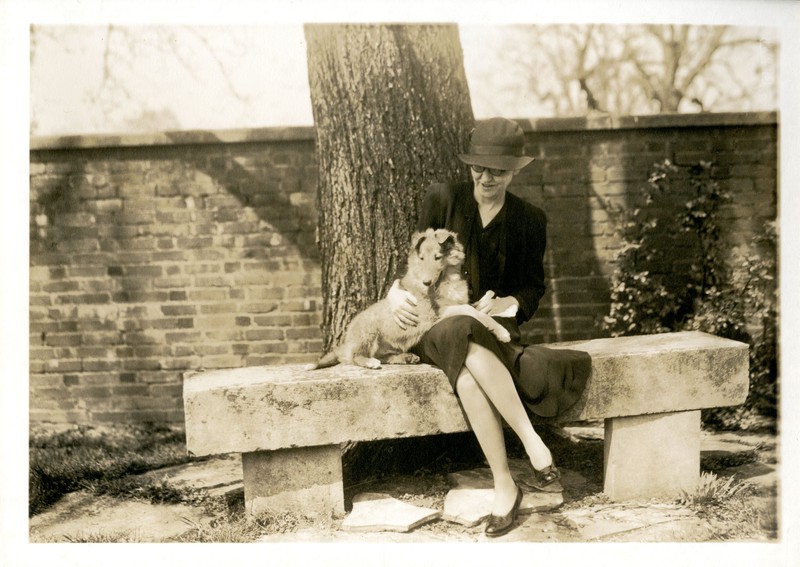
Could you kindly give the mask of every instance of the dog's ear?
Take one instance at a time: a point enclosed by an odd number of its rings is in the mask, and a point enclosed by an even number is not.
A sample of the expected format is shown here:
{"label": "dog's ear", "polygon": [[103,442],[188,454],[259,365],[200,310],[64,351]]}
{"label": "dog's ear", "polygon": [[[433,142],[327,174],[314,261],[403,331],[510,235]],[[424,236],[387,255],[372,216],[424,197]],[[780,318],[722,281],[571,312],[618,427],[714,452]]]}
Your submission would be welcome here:
{"label": "dog's ear", "polygon": [[419,254],[422,244],[426,237],[426,232],[414,232],[411,239],[412,247],[415,251]]}
{"label": "dog's ear", "polygon": [[457,236],[454,232],[442,229],[442,230],[437,231],[437,240],[440,244],[440,248],[446,253],[448,253],[452,250],[459,247]]}
{"label": "dog's ear", "polygon": [[452,238],[455,236],[452,232],[445,229],[437,229],[434,233],[436,239],[439,244],[443,246]]}

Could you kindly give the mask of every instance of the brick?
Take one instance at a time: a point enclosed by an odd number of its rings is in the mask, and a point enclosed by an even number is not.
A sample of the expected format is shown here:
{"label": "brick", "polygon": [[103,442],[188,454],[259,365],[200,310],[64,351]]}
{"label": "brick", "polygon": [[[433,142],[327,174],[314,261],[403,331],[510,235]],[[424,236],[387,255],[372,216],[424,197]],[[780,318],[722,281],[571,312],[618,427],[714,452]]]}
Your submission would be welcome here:
{"label": "brick", "polygon": [[156,329],[187,329],[192,328],[195,326],[193,318],[187,317],[181,318],[169,318],[152,321],[152,327]]}
{"label": "brick", "polygon": [[273,313],[265,315],[259,315],[254,317],[253,320],[256,325],[267,327],[284,327],[292,325],[293,321],[293,315],[289,313],[282,313]]}
{"label": "brick", "polygon": [[286,361],[286,357],[281,355],[259,355],[255,356],[246,356],[244,362],[244,366],[261,366],[276,365],[284,363]]}
{"label": "brick", "polygon": [[196,349],[197,353],[202,356],[217,355],[221,355],[230,354],[231,350],[228,344],[205,344],[201,345],[198,345]]}
{"label": "brick", "polygon": [[106,293],[95,293],[91,294],[60,295],[55,297],[56,304],[66,305],[77,304],[107,304],[111,299],[110,294]]}
{"label": "brick", "polygon": [[208,339],[218,341],[237,341],[242,340],[244,331],[239,328],[232,328],[228,329],[220,329],[207,331],[205,334]]}
{"label": "brick", "polygon": [[152,282],[153,289],[187,288],[192,287],[192,279],[189,277],[178,277],[173,276],[166,278],[155,278]]}
{"label": "brick", "polygon": [[188,300],[193,302],[222,301],[227,299],[228,295],[224,289],[219,288],[215,289],[200,289],[187,291],[183,300]]}
{"label": "brick", "polygon": [[162,363],[162,368],[168,370],[187,370],[199,368],[201,365],[201,359],[197,357],[179,358],[171,357],[166,359]]}
{"label": "brick", "polygon": [[317,327],[301,327],[297,328],[290,328],[286,330],[286,340],[309,339],[317,339],[320,335],[320,329]]}
{"label": "brick", "polygon": [[208,356],[202,358],[203,364],[206,368],[229,368],[241,366],[242,361],[242,357],[235,355],[223,355],[219,356]]}
{"label": "brick", "polygon": [[231,285],[231,281],[227,278],[223,276],[196,276],[194,279],[194,286],[199,287],[227,287]]}
{"label": "brick", "polygon": [[109,348],[103,347],[80,347],[76,349],[76,353],[79,358],[103,358],[110,357],[114,355],[114,350]]}
{"label": "brick", "polygon": [[195,315],[197,312],[197,307],[194,305],[171,305],[162,305],[160,309],[162,313],[166,316]]}
{"label": "brick", "polygon": [[87,239],[76,239],[74,240],[62,239],[57,243],[56,247],[59,252],[68,253],[95,252],[100,250],[100,244],[98,240],[94,238],[89,238]]}
{"label": "brick", "polygon": [[119,369],[122,365],[122,361],[114,359],[115,360],[82,360],[82,370],[90,372],[113,371]]}
{"label": "brick", "polygon": [[248,354],[285,353],[289,352],[289,344],[284,341],[279,342],[273,342],[255,343],[250,345],[249,352]]}
{"label": "brick", "polygon": [[160,370],[162,367],[159,360],[149,359],[132,358],[123,360],[118,367],[127,371],[152,370]]}
{"label": "brick", "polygon": [[161,276],[163,272],[162,266],[148,265],[139,265],[137,266],[127,266],[125,270],[127,275],[153,278]]}
{"label": "brick", "polygon": [[120,303],[161,303],[168,300],[169,296],[169,293],[161,291],[132,290],[130,291],[123,291],[112,294],[113,301]]}
{"label": "brick", "polygon": [[278,303],[273,301],[268,302],[246,303],[241,306],[241,311],[249,313],[269,313],[275,311],[278,307]]}
{"label": "brick", "polygon": [[63,334],[61,333],[51,333],[46,335],[46,344],[49,346],[77,346],[82,344],[82,338],[80,334],[74,333]]}
{"label": "brick", "polygon": [[246,294],[248,299],[281,299],[283,296],[283,290],[276,287],[247,287]]}
{"label": "brick", "polygon": [[279,328],[271,328],[267,329],[247,330],[244,335],[246,340],[251,341],[272,341],[283,340],[286,338],[286,334],[284,330]]}
{"label": "brick", "polygon": [[179,343],[184,342],[194,342],[198,341],[202,339],[202,333],[194,331],[196,332],[182,332],[166,333],[165,336],[166,341],[171,344],[171,343],[175,342]]}

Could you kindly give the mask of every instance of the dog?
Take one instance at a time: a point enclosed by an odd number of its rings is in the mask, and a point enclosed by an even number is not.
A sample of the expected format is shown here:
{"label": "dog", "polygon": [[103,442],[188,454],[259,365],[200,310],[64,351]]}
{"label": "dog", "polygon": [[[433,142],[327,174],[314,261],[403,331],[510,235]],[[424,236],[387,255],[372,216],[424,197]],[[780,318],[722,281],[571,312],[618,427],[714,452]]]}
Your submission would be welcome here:
{"label": "dog", "polygon": [[473,316],[489,328],[501,342],[508,342],[511,336],[506,329],[489,316],[468,305],[468,287],[461,276],[460,267],[464,260],[464,250],[455,233],[444,229],[428,229],[412,235],[406,273],[400,280],[401,287],[416,297],[419,322],[416,326],[401,329],[394,320],[388,300],[384,298],[356,315],[347,327],[343,341],[336,349],[320,358],[316,363],[306,366],[307,370],[330,367],[339,363],[353,364],[372,369],[378,369],[383,364],[414,364],[419,362],[419,357],[407,351],[415,345],[432,326],[442,318],[462,314]]}

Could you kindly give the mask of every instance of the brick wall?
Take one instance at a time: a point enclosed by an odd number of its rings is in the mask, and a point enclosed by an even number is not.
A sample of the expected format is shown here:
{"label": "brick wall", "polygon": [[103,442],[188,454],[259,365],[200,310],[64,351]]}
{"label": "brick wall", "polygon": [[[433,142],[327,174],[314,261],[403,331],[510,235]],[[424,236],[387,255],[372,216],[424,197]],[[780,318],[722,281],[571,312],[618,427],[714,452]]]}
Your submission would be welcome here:
{"label": "brick wall", "polygon": [[[117,137],[78,137],[32,140],[30,160],[30,412],[31,421],[80,422],[182,422],[181,380],[186,370],[313,361],[320,349],[320,274],[315,239],[316,171],[312,131],[309,127],[244,131],[194,132]],[[711,114],[617,119],[521,120],[527,131],[529,152],[539,158],[516,179],[511,190],[544,208],[549,217],[548,290],[537,317],[524,329],[531,341],[544,342],[598,336],[594,322],[607,312],[608,278],[618,244],[608,200],[623,206],[646,180],[651,164],[668,157],[680,163],[714,160],[718,178],[735,196],[723,213],[726,240],[733,245],[749,241],[767,219],[776,218],[777,122],[775,114]]]}

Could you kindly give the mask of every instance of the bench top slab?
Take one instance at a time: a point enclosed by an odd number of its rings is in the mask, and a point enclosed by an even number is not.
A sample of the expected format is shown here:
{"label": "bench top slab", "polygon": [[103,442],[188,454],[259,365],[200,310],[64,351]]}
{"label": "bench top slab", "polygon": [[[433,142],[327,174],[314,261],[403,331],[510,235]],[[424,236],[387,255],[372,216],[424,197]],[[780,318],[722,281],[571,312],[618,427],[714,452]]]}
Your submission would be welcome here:
{"label": "bench top slab", "polygon": [[[299,365],[239,368],[187,374],[184,380],[184,401],[188,450],[197,455],[254,451],[465,431],[469,426],[442,370],[426,365],[387,365],[378,371],[345,365],[307,372]],[[578,421],[742,404],[748,392],[748,345],[698,332],[685,332],[558,343],[543,346],[587,351],[592,356],[592,371],[585,392],[575,405],[559,417],[559,421]]]}

